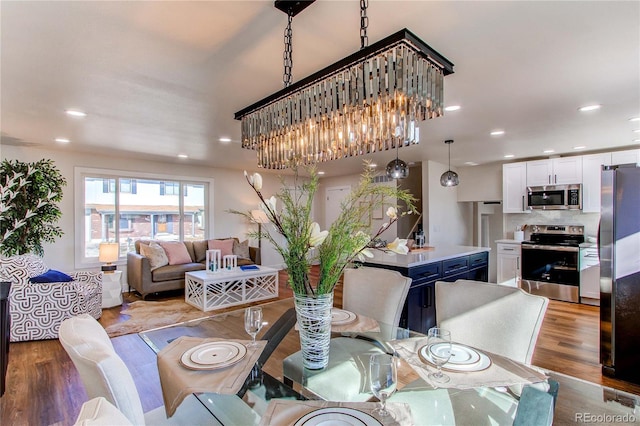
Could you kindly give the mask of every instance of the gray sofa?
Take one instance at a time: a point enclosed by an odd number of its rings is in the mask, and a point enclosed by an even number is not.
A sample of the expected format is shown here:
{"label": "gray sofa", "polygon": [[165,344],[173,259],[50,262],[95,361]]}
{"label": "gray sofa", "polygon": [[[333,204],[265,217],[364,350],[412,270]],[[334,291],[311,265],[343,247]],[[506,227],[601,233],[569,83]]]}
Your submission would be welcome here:
{"label": "gray sofa", "polygon": [[[140,254],[140,244],[148,244],[153,240],[140,240],[135,242],[135,252],[129,252],[127,255],[127,275],[128,285],[133,289],[142,295],[143,299],[149,294],[172,290],[183,289],[185,285],[185,273],[190,271],[205,270],[205,265],[206,251],[208,248],[208,244],[207,240],[186,241],[184,243],[191,258],[192,262],[178,265],[168,265],[160,267],[152,271],[149,260]],[[249,247],[251,260],[247,259],[238,259],[238,266],[259,263],[258,254],[258,249],[255,247]]]}

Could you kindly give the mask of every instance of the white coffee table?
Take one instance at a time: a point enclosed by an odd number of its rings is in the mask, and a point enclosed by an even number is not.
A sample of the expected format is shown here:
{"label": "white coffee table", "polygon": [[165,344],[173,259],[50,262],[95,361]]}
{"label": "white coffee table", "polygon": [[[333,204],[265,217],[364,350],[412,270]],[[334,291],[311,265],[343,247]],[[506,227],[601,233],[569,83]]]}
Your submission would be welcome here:
{"label": "white coffee table", "polygon": [[258,270],[251,270],[243,271],[239,268],[233,271],[221,270],[214,273],[203,271],[186,272],[185,277],[185,302],[205,311],[243,304],[252,301],[257,301],[278,297],[278,269],[260,266]]}

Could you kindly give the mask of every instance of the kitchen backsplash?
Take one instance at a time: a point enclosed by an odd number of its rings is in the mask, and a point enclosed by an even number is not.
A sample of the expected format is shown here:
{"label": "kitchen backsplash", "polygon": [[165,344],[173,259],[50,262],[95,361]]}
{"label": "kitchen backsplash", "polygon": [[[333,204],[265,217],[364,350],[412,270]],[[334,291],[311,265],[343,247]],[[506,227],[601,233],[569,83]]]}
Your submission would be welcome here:
{"label": "kitchen backsplash", "polygon": [[595,237],[597,233],[600,215],[599,213],[583,213],[579,211],[566,211],[556,210],[550,211],[534,210],[530,213],[504,214],[504,237],[507,239],[513,239],[514,231],[523,225],[527,225],[524,238],[528,240],[531,232],[530,225],[583,225],[585,228],[585,236],[591,236]]}

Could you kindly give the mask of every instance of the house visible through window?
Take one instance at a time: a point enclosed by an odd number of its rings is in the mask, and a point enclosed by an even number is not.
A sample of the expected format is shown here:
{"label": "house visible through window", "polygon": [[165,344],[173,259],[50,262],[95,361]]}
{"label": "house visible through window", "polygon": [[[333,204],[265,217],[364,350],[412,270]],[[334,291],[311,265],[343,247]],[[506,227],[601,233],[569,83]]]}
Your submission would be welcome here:
{"label": "house visible through window", "polygon": [[81,174],[83,187],[83,199],[77,210],[84,213],[84,221],[76,227],[82,236],[82,245],[78,258],[81,263],[95,261],[98,255],[99,243],[105,241],[116,241],[120,243],[120,254],[123,258],[128,251],[135,251],[135,241],[142,239],[177,241],[204,239],[206,235],[207,203],[210,181],[200,182],[195,179],[189,181],[157,179],[115,175],[110,176],[104,171],[93,173],[89,171]]}

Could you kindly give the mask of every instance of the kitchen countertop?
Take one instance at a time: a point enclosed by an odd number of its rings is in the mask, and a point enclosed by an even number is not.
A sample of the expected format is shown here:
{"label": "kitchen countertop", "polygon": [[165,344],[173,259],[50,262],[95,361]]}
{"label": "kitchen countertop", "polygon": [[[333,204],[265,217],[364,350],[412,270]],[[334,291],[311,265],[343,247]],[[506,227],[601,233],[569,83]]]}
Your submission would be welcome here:
{"label": "kitchen countertop", "polygon": [[389,254],[376,250],[372,250],[374,258],[366,258],[365,263],[370,264],[377,264],[409,268],[464,256],[468,256],[473,254],[490,251],[491,249],[487,247],[463,246],[443,246],[439,247],[433,247],[428,250],[410,252],[406,255],[397,254],[393,253]]}
{"label": "kitchen countertop", "polygon": [[495,243],[514,244],[520,244],[523,242],[519,240],[507,239],[499,239],[501,240],[496,240]]}

